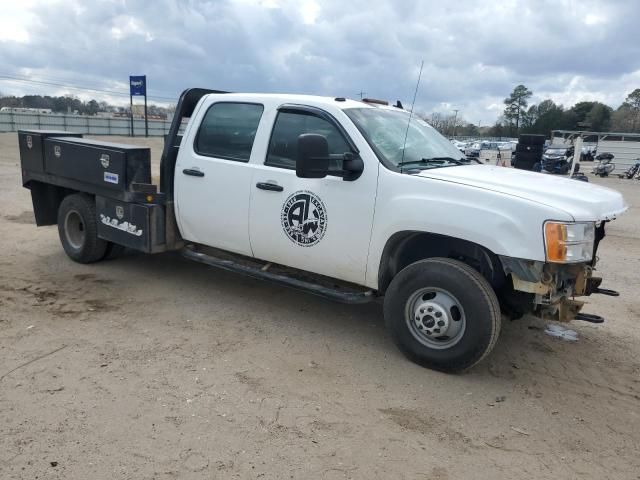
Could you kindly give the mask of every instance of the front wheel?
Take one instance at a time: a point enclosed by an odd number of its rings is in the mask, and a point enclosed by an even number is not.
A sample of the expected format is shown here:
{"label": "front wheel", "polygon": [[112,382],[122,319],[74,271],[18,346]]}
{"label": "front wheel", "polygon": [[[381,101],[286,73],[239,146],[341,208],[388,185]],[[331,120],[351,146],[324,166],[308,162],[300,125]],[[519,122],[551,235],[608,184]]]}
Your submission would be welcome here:
{"label": "front wheel", "polygon": [[462,262],[446,258],[433,258],[416,262],[405,268],[394,277],[386,293],[384,304],[385,321],[396,344],[409,359],[422,366],[446,372],[455,372],[470,368],[484,358],[494,347],[500,332],[501,318],[498,300],[491,286],[481,274]]}

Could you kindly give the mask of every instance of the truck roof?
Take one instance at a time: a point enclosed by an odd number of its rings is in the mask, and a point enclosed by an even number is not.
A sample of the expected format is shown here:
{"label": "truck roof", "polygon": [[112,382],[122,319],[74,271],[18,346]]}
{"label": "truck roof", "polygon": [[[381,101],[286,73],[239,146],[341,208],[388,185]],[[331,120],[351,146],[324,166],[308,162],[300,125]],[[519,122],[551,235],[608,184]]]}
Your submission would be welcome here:
{"label": "truck roof", "polygon": [[234,99],[246,101],[248,99],[254,99],[257,101],[268,99],[281,101],[283,103],[295,103],[315,105],[331,105],[340,109],[359,108],[377,108],[397,110],[402,110],[396,107],[373,103],[369,103],[362,101],[349,99],[342,97],[334,97],[310,95],[291,94],[257,93],[225,93],[223,94],[208,94],[207,96],[216,96],[221,95],[226,99],[232,100]]}

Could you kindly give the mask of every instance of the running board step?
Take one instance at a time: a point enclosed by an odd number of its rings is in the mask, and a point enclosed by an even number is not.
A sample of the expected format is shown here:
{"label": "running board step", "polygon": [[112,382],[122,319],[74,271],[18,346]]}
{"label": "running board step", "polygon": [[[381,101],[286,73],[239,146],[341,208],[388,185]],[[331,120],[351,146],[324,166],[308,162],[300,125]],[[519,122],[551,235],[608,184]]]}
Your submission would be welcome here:
{"label": "running board step", "polygon": [[279,273],[273,273],[268,271],[270,264],[266,264],[261,266],[254,266],[227,258],[221,258],[200,252],[191,247],[186,247],[181,252],[184,257],[191,260],[228,271],[239,273],[258,279],[266,280],[303,291],[344,303],[353,304],[361,304],[370,302],[375,299],[373,290],[345,290],[326,286]]}
{"label": "running board step", "polygon": [[575,320],[579,320],[597,324],[604,323],[605,319],[599,315],[583,313],[578,313],[575,318]]}

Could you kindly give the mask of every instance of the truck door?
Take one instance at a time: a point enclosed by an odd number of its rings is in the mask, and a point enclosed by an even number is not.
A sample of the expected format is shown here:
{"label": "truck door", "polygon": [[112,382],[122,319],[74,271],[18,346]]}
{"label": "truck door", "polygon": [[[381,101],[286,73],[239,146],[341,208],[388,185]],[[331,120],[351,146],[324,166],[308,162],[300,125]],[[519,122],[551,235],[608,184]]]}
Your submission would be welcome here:
{"label": "truck door", "polygon": [[256,133],[264,108],[262,104],[218,101],[203,106],[192,121],[197,128],[190,130],[183,140],[176,164],[175,183],[176,215],[181,234],[186,240],[247,255],[252,255],[249,239],[249,199],[252,192],[250,188],[254,167],[249,162]]}
{"label": "truck door", "polygon": [[[346,135],[333,118],[316,109],[297,106],[295,109],[280,108],[276,116],[265,159],[255,167],[252,183],[252,195],[250,213],[250,236],[255,257],[284,265],[357,283],[364,283],[374,209],[379,162],[365,161],[365,168],[361,176],[353,181],[346,181],[334,174],[321,179],[305,179],[296,177],[297,137],[305,132],[324,135],[328,141],[330,154],[342,154],[351,151]],[[332,167],[338,170],[343,163],[337,159]]]}

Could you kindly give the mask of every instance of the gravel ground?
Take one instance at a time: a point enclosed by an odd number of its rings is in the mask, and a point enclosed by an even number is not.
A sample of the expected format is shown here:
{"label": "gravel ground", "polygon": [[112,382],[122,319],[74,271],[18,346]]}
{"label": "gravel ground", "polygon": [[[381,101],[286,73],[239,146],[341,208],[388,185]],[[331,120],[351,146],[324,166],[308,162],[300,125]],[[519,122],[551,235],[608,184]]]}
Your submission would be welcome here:
{"label": "gravel ground", "polygon": [[[445,375],[412,365],[395,349],[385,332],[380,305],[343,306],[306,294],[190,263],[174,253],[154,256],[132,255],[94,265],[76,265],[63,254],[55,227],[34,227],[29,192],[21,187],[16,134],[0,134],[0,470],[1,479],[209,479],[213,478],[388,479],[640,478],[640,335],[637,328],[640,311],[640,182],[608,179],[594,181],[622,191],[632,209],[611,225],[599,251],[605,286],[621,291],[621,298],[594,296],[585,311],[606,316],[606,324],[572,323],[580,338],[575,344],[545,335],[542,321],[530,317],[506,324],[494,353],[475,369],[460,375]],[[150,144],[157,164],[161,144],[158,139],[135,141]]]}

